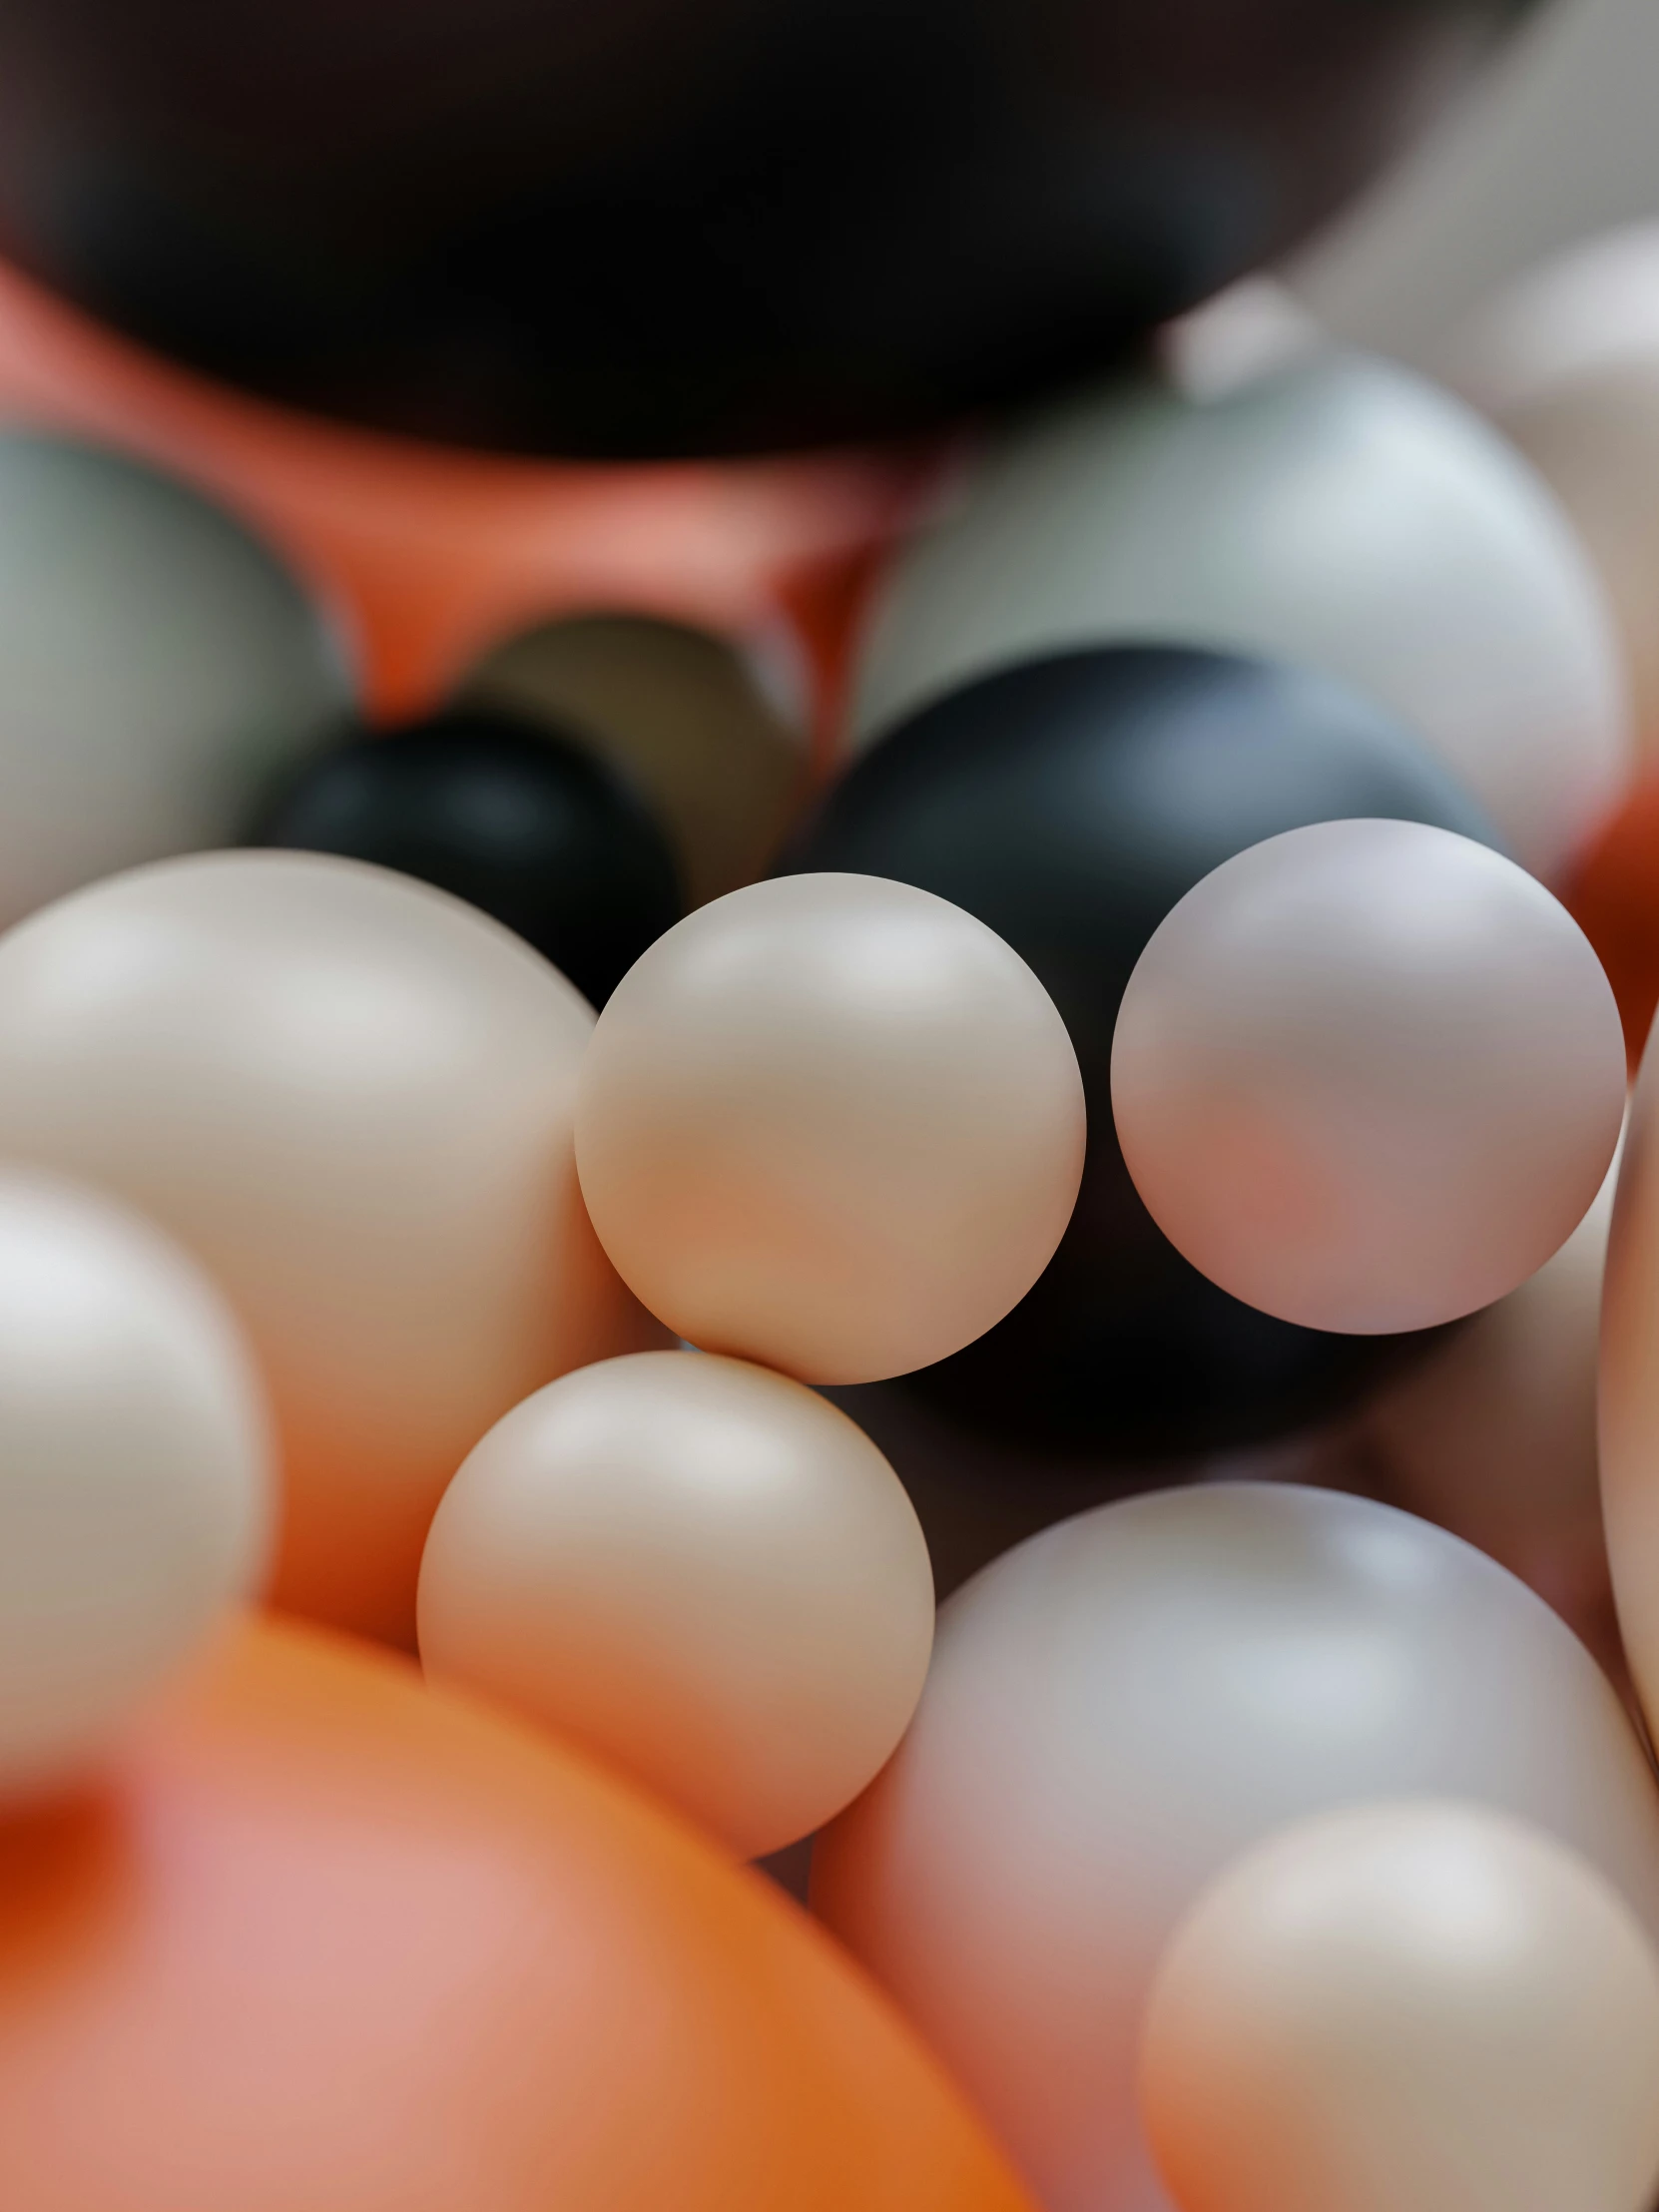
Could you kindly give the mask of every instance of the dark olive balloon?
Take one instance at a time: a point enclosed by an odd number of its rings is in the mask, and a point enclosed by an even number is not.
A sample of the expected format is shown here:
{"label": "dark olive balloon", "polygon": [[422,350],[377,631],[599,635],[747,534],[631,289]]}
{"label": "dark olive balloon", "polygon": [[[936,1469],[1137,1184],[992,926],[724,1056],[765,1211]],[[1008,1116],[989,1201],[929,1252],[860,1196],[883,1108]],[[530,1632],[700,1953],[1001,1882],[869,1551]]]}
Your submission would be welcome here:
{"label": "dark olive balloon", "polygon": [[0,14],[0,248],[107,320],[208,370],[310,408],[445,439],[578,455],[741,451],[904,431],[1072,377],[1298,238],[1372,173],[1528,0],[288,0],[278,7],[203,6],[199,0],[10,0]]}
{"label": "dark olive balloon", "polygon": [[1424,1338],[1336,1336],[1287,1324],[1240,1304],[1199,1275],[1162,1236],[1132,1186],[1113,1129],[1109,1073],[1117,1006],[1144,945],[1177,900],[1224,859],[1272,834],[1312,823],[1360,816],[1422,822],[1497,844],[1483,813],[1388,714],[1334,680],[1278,664],[1188,649],[1114,647],[1029,662],[993,674],[922,710],[862,756],[790,847],[786,866],[891,875],[952,899],[982,919],[1022,953],[1055,998],[1080,1057],[1090,1116],[1087,1160],[1077,1210],[1053,1262],[1019,1307],[977,1343],[909,1381],[943,1408],[1025,1441],[1133,1459],[1204,1452],[1268,1440],[1335,1412],[1419,1347]]}
{"label": "dark olive balloon", "polygon": [[403,730],[356,738],[312,759],[277,790],[249,833],[251,843],[333,853],[393,868],[460,896],[518,933],[557,966],[597,1007],[642,952],[680,917],[683,907],[675,863],[663,831],[629,786],[587,748],[544,727],[486,709],[458,709]]}

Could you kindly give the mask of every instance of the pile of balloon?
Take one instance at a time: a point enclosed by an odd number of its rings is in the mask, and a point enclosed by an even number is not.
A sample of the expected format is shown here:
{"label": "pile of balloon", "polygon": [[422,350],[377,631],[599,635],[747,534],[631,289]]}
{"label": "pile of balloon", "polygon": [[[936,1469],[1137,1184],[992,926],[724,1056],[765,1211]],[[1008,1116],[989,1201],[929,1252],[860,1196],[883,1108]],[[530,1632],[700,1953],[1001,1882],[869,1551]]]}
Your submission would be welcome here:
{"label": "pile of balloon", "polygon": [[3,2212],[1653,2212],[1659,2179],[1659,1070],[1637,1080],[1659,973],[1659,238],[1602,240],[1469,310],[1461,390],[1338,343],[1263,271],[1277,266],[1517,30],[1518,0],[988,0],[976,9],[675,0],[298,0],[268,14],[171,0],[16,0],[0,13],[0,2193]]}

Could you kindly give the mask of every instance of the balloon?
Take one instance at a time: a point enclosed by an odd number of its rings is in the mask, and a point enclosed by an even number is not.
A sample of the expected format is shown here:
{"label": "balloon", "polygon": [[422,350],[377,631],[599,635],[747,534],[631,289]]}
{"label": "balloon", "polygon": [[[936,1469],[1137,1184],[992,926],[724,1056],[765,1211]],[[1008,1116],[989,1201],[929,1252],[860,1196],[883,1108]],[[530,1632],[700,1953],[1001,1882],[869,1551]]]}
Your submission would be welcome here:
{"label": "balloon", "polygon": [[1171,648],[1111,647],[1024,664],[980,679],[921,712],[848,770],[789,851],[787,866],[856,870],[915,882],[971,911],[1015,947],[1053,995],[1077,1048],[1091,1113],[1083,1193],[1055,1260],[1028,1299],[983,1340],[913,1384],[967,1424],[1121,1460],[1195,1452],[1275,1438],[1339,1410],[1418,1348],[1297,1330],[1238,1304],[1188,1266],[1151,1220],[1128,1178],[1112,1126],[1108,1073],[1121,991],[1154,929],[1191,886],[1243,847],[1300,824],[1353,816],[1403,817],[1478,837],[1493,834],[1482,814],[1388,714],[1332,680],[1260,661]]}
{"label": "balloon", "polygon": [[1141,2079],[1147,2130],[1164,2177],[1183,2212],[1648,2212],[1659,2171],[1659,1958],[1629,1908],[1581,1857],[1529,1827],[1462,1805],[1413,1803],[1355,1808],[1294,1826],[1224,1873],[1189,1913],[1163,1957],[1147,2008]]}
{"label": "balloon", "polygon": [[903,1745],[869,1791],[824,1835],[814,1855],[813,1904],[939,2050],[1052,2212],[1169,2212],[1136,2116],[1135,2081],[1141,2014],[1164,1944],[1199,1892],[1238,1854],[1300,1816],[1378,1797],[1452,1796],[1533,1822],[1587,1857],[1659,1932],[1659,1789],[1614,1692],[1568,1628],[1504,1569],[1432,1526],[1363,1498],[1293,1485],[1214,1483],[1109,1504],[1038,1534],[994,1562],[941,1607],[927,1687]]}
{"label": "balloon", "polygon": [[1179,1251],[1236,1297],[1303,1326],[1376,1333],[1449,1322],[1512,1291],[1558,1250],[1589,1209],[1617,1145],[1625,1098],[1623,1039],[1616,1006],[1595,954],[1568,914],[1535,879],[1487,847],[1424,825],[1356,820],[1314,825],[1268,839],[1225,862],[1184,897],[1153,934],[1123,994],[1112,1055],[1112,1098],[1123,1156],[1144,1203]]}
{"label": "balloon", "polygon": [[411,1642],[419,1555],[438,1496],[468,1450],[503,1411],[564,1369],[644,1342],[649,1329],[605,1262],[582,1209],[572,1150],[573,1090],[594,1017],[572,986],[506,931],[446,895],[379,869],[311,854],[233,852],[159,864],[97,885],[49,908],[0,939],[0,1152],[81,1176],[139,1206],[180,1239],[221,1283],[249,1336],[274,1402],[286,1504],[274,1588],[280,1605]]}
{"label": "balloon", "polygon": [[1521,278],[1478,314],[1460,343],[1465,386],[1552,488],[1593,560],[1617,622],[1634,688],[1636,733],[1648,766],[1659,756],[1659,332],[1654,296],[1659,276],[1659,226],[1646,225],[1592,241]]}
{"label": "balloon", "polygon": [[1601,1492],[1613,1588],[1626,1654],[1651,1731],[1659,1714],[1659,1384],[1654,1354],[1659,1318],[1659,1185],[1654,1156],[1658,1059],[1647,1055],[1630,1107],[1609,1241],[1603,1290],[1598,1404]]}
{"label": "balloon", "polygon": [[271,796],[251,827],[250,843],[330,852],[400,870],[460,897],[518,933],[598,1006],[642,951],[679,917],[683,907],[674,858],[657,824],[630,786],[574,740],[500,711],[463,707],[386,736],[360,736],[308,761]]}
{"label": "balloon", "polygon": [[0,431],[0,926],[112,870],[231,840],[267,777],[313,744],[348,709],[349,685],[339,641],[290,575],[233,520],[183,485],[113,453],[41,435]]}
{"label": "balloon", "polygon": [[576,1149],[582,1192],[604,1250],[639,1300],[683,1339],[818,1382],[852,1382],[905,1372],[958,1349],[1007,1313],[1052,1256],[1076,1197],[1084,1150],[1084,1104],[1075,1054],[1051,999],[1019,956],[972,916],[921,890],[856,875],[821,874],[768,881],[730,894],[684,919],[645,954],[607,1004],[583,1062],[576,1101]]}
{"label": "balloon", "polygon": [[0,1833],[0,2130],[10,2200],[35,2212],[1032,2212],[955,2093],[866,1984],[793,1907],[577,1756],[445,1694],[423,1691],[406,1662],[294,1627],[254,1628],[134,1735],[104,1793],[52,1822],[14,1822]]}
{"label": "balloon", "polygon": [[1659,998],[1659,781],[1649,779],[1637,784],[1581,857],[1561,895],[1596,949],[1620,1007],[1630,1072],[1638,1068]]}
{"label": "balloon", "polygon": [[857,742],[868,743],[920,706],[986,671],[1069,647],[1156,641],[1276,656],[1347,680],[1395,715],[1470,789],[1522,864],[1553,878],[1615,802],[1630,772],[1626,706],[1617,645],[1590,566],[1548,492],[1475,415],[1402,369],[1332,350],[1196,401],[1149,383],[1110,388],[1034,419],[979,465],[957,508],[899,559],[879,601],[863,654],[854,714]]}
{"label": "balloon", "polygon": [[273,1466],[267,1415],[253,1364],[220,1294],[183,1253],[128,1210],[55,1179],[10,1167],[0,1172],[0,1791],[9,1796],[61,1785],[97,1758],[132,1707],[256,1585],[267,1560],[273,1515]]}
{"label": "balloon", "polygon": [[810,1833],[858,1794],[892,1752],[919,1698],[933,1633],[933,1591],[927,1549],[913,1509],[886,1460],[853,1422],[804,1385],[743,1362],[679,1351],[618,1358],[570,1374],[516,1407],[473,1449],[441,1501],[426,1543],[419,1586],[419,1648],[426,1672],[496,1696],[610,1759],[719,1835],[743,1858],[762,1857]]}
{"label": "balloon", "polygon": [[222,375],[315,408],[428,436],[565,452],[658,453],[770,447],[901,430],[1065,378],[1297,240],[1387,157],[1435,92],[1462,78],[1518,0],[1261,0],[1244,14],[1222,0],[1193,0],[1173,22],[1145,0],[1104,8],[1066,0],[1035,15],[1001,0],[970,15],[924,0],[896,18],[822,0],[788,10],[647,0],[622,16],[589,0],[531,14],[505,0],[426,6],[416,26],[357,0],[206,22],[181,0],[87,0],[74,14],[22,0],[0,37],[0,228],[25,264],[111,322]]}
{"label": "balloon", "polygon": [[1517,1289],[1450,1334],[1417,1368],[1387,1383],[1360,1415],[1359,1440],[1385,1500],[1436,1522],[1498,1560],[1553,1605],[1610,1670],[1620,1665],[1599,1493],[1596,1436],[1596,1377],[1603,1273],[1616,1177],[1616,1161],[1584,1221],[1550,1261]]}
{"label": "balloon", "polygon": [[464,698],[534,716],[591,744],[636,780],[670,834],[692,907],[759,877],[782,841],[802,793],[807,765],[805,738],[759,681],[756,668],[729,645],[705,632],[666,622],[613,614],[545,624],[509,641],[486,659],[466,682]]}

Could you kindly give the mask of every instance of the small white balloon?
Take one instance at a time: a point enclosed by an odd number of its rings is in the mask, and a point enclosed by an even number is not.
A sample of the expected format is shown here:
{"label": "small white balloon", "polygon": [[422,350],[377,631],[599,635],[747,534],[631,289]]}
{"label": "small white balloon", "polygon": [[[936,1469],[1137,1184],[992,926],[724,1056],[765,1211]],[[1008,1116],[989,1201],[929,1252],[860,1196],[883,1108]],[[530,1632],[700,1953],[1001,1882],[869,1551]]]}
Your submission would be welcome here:
{"label": "small white balloon", "polygon": [[144,861],[238,841],[270,776],[317,743],[351,707],[351,686],[339,639],[276,556],[194,490],[129,457],[33,431],[0,433],[0,926],[90,881]]}
{"label": "small white balloon", "polygon": [[1438,1528],[1364,1498],[1284,1484],[1216,1483],[1151,1494],[1089,1511],[1031,1538],[993,1563],[941,1607],[926,1688],[904,1743],[869,1790],[819,1839],[813,1874],[813,1905],[893,1996],[956,2074],[1052,2212],[1169,2212],[1137,2114],[1136,2075],[1143,2008],[1165,1943],[1202,1889],[1243,1852],[1294,1820],[1359,1801],[1411,1796],[1456,1797],[1533,1823],[1585,1855],[1632,1905],[1651,1936],[1659,1928],[1659,1795],[1645,1753],[1608,1681],[1558,1617],[1504,1569]]}
{"label": "small white balloon", "polygon": [[1548,490],[1474,412],[1415,376],[1382,362],[1331,348],[1195,399],[1147,382],[1117,386],[1037,415],[980,463],[952,510],[902,555],[880,594],[856,674],[852,742],[868,744],[915,708],[994,668],[1063,649],[1116,641],[1180,643],[1282,658],[1342,678],[1393,711],[1473,793],[1525,866],[1554,877],[1614,803],[1632,771],[1629,717],[1618,644],[1594,572]]}
{"label": "small white balloon", "polygon": [[889,1464],[853,1421],[806,1386],[748,1363],[680,1351],[642,1354],[585,1367],[543,1389],[502,1419],[469,1455],[441,1502],[427,1541],[419,1588],[420,1653],[427,1672],[491,1694],[581,1741],[681,1807],[745,1857],[759,1857],[807,1835],[856,1796],[892,1752],[921,1694],[933,1632],[933,1590],[927,1550],[915,1513]]}
{"label": "small white balloon", "polygon": [[1649,2212],[1659,2175],[1659,1958],[1629,1907],[1585,1860],[1536,1830],[1467,1805],[1411,1803],[1354,1808],[1291,1827],[1228,1869],[1189,1912],[1165,1953],[1148,2002],[1142,2049],[1142,2105],[1155,2156],[1181,2212]]}
{"label": "small white balloon", "polygon": [[1565,1242],[1592,1204],[1617,1144],[1625,1096],[1625,1052],[1617,1006],[1597,957],[1573,919],[1535,879],[1491,849],[1423,824],[1360,821],[1319,824],[1266,839],[1216,868],[1175,906],[1146,945],[1121,1002],[1113,1047],[1111,1095],[1124,1158],[1142,1199],[1173,1245],[1226,1292],[1283,1320],[1330,1331],[1380,1335],[1431,1326],[1473,1312],[1517,1288]]}
{"label": "small white balloon", "polygon": [[260,1580],[269,1548],[274,1502],[271,1437],[257,1372],[224,1300],[198,1267],[145,1220],[108,1200],[58,1180],[14,1169],[0,1173],[0,1793],[30,1792],[72,1778],[97,1756],[128,1711]]}

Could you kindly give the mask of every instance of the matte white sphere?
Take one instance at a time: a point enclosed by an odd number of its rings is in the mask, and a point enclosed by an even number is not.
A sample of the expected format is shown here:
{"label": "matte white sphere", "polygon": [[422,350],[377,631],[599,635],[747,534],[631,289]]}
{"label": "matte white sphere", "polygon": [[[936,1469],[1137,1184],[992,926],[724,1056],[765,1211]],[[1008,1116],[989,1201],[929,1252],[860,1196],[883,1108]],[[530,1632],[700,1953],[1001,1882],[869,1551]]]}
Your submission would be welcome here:
{"label": "matte white sphere", "polygon": [[0,1794],[27,1792],[71,1778],[96,1757],[129,1710],[258,1583],[267,1560],[275,1498],[269,1419],[253,1362],[221,1294],[192,1261],[150,1224],[102,1196],[23,1169],[0,1170]]}
{"label": "matte white sphere", "polygon": [[127,1198],[177,1236],[220,1282],[248,1333],[270,1390],[282,1454],[285,1506],[274,1592],[285,1607],[410,1643],[420,1551],[437,1499],[467,1451],[505,1410],[566,1368],[649,1341],[644,1321],[603,1257],[583,1209],[572,1156],[575,1079],[595,1018],[574,987],[512,934],[448,895],[388,871],[322,855],[260,851],[191,856],[110,879],[59,902],[0,937],[0,1153],[59,1168]]}
{"label": "matte white sphere", "polygon": [[339,641],[277,558],[200,494],[134,459],[34,432],[0,433],[0,926],[98,877],[156,858],[237,841],[274,771],[318,742],[350,706],[350,687]]}
{"label": "matte white sphere", "polygon": [[1341,677],[1397,713],[1480,801],[1525,866],[1553,876],[1615,800],[1630,772],[1628,716],[1617,644],[1592,570],[1546,488],[1475,413],[1411,374],[1375,360],[1332,350],[1196,401],[1147,383],[1117,387],[1036,416],[980,464],[953,511],[902,555],[879,600],[855,680],[854,743],[867,743],[921,704],[988,670],[1050,651],[1113,641],[1179,643],[1278,657]]}
{"label": "matte white sphere", "polygon": [[763,1856],[812,1832],[865,1787],[893,1750],[920,1696],[933,1634],[933,1590],[927,1550],[915,1513],[890,1465],[854,1422],[805,1385],[747,1363],[677,1350],[601,1362],[560,1379],[506,1415],[470,1454],[440,1503],[426,1546],[419,1588],[419,1650],[427,1672],[491,1694],[584,1743],[678,1805],[745,1857]]}
{"label": "matte white sphere", "polygon": [[1536,1830],[1471,1807],[1425,1802],[1355,1808],[1296,1825],[1230,1867],[1193,1907],[1165,1953],[1148,2003],[1142,2051],[1142,2108],[1163,2175],[1184,2212],[1649,2212],[1659,2175],[1659,1958],[1629,1908],[1586,1861]]}
{"label": "matte white sphere", "polygon": [[1122,999],[1113,1044],[1111,1096],[1125,1163],[1153,1218],[1189,1261],[1236,1298],[1289,1322],[1340,1332],[1380,1334],[1423,1328],[1468,1314],[1517,1288],[1564,1243],[1591,1206],[1617,1145],[1625,1098],[1624,1036],[1613,994],[1594,951],[1566,910],[1529,874],[1483,845],[1422,824],[1352,821],[1312,825],[1265,840],[1218,866],[1173,908],[1147,943]]}
{"label": "matte white sphere", "polygon": [[1135,2082],[1142,2009],[1165,1942],[1202,1888],[1243,1851],[1300,1816],[1376,1797],[1452,1796],[1529,1820],[1585,1854],[1659,1932],[1659,1790],[1616,1694],[1568,1628],[1515,1578],[1453,1536],[1368,1499],[1291,1485],[1217,1484],[1152,1494],[1091,1511],[1033,1537],[991,1565],[941,1607],[927,1686],[905,1742],[869,1791],[824,1835],[815,1853],[814,1905],[933,2043],[1023,2168],[1048,2212],[1169,2212],[1137,2116]]}
{"label": "matte white sphere", "polygon": [[754,884],[704,906],[663,935],[637,961],[602,1011],[578,1084],[576,1143],[582,1190],[604,1250],[642,1303],[683,1340],[822,1383],[857,1382],[909,1372],[953,1354],[1001,1319],[1031,1287],[1055,1251],[1076,1200],[1085,1144],[1085,1106],[1076,1056],[1056,1006],[1026,963],[983,923],[941,898],[907,884],[851,873],[804,873]]}

